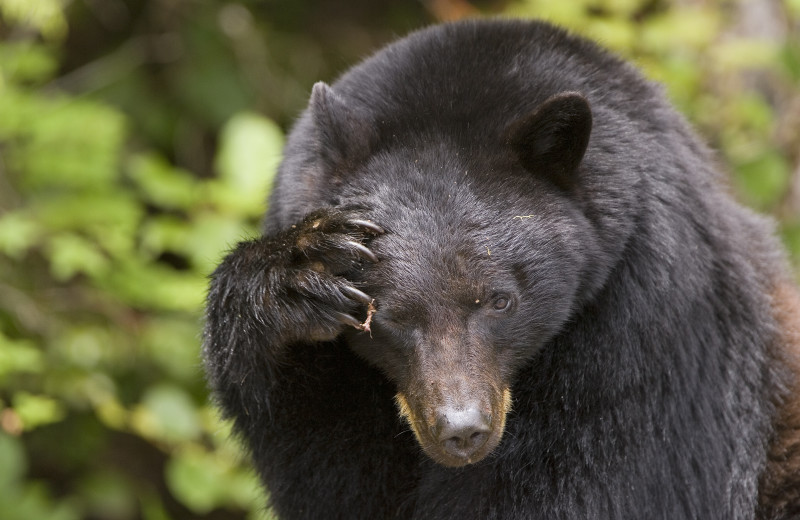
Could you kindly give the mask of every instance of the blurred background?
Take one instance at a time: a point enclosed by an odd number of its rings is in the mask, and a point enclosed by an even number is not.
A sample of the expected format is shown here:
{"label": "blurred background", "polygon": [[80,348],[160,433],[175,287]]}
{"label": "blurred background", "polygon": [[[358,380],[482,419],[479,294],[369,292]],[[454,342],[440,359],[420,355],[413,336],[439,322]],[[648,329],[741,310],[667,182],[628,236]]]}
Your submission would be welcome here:
{"label": "blurred background", "polygon": [[6,520],[71,519],[127,520],[270,518],[258,484],[239,448],[209,403],[198,355],[206,276],[234,242],[257,234],[265,196],[281,154],[284,133],[305,104],[314,81],[328,81],[381,45],[426,24],[472,16],[544,17],[597,40],[640,66],[648,76],[663,83],[670,98],[716,150],[737,196],[748,205],[774,216],[796,262],[800,255],[800,0],[346,0],[0,0],[0,518]]}

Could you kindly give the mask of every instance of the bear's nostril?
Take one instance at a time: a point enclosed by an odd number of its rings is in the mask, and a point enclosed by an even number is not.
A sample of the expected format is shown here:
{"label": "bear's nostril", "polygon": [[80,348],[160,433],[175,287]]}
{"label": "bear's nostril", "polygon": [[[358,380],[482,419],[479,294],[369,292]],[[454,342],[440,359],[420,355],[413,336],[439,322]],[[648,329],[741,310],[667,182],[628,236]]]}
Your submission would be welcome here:
{"label": "bear's nostril", "polygon": [[488,438],[488,433],[484,432],[480,432],[476,431],[470,436],[469,441],[470,445],[481,446],[485,443]]}
{"label": "bear's nostril", "polygon": [[465,448],[465,439],[455,436],[448,439],[444,440],[444,444],[449,448],[449,451],[459,450]]}
{"label": "bear's nostril", "polygon": [[450,408],[440,410],[436,424],[431,430],[445,451],[451,455],[461,458],[468,458],[486,444],[491,430],[490,423],[490,418],[480,412],[478,407],[469,407],[457,410]]}

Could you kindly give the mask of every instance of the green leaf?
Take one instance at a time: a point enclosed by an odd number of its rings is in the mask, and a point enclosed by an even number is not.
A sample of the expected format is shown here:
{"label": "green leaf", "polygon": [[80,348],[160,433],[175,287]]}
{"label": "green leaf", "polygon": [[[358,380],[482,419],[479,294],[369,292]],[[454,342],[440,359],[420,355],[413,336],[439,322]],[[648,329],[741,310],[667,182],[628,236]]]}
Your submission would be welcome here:
{"label": "green leaf", "polygon": [[796,269],[798,266],[798,259],[800,259],[800,221],[793,221],[789,222],[784,222],[781,227],[781,236],[784,243],[789,250],[794,261]]}
{"label": "green leaf", "polygon": [[201,434],[201,427],[195,404],[186,392],[179,387],[167,384],[162,384],[151,388],[146,392],[141,404],[135,409],[131,419],[134,428],[146,437],[160,441],[171,442],[183,442],[193,440]]}
{"label": "green leaf", "polygon": [[203,276],[194,272],[178,271],[162,265],[145,263],[136,258],[118,260],[107,276],[96,282],[103,288],[134,307],[152,310],[169,310],[199,312],[202,307],[205,297],[207,282]]}
{"label": "green leaf", "polygon": [[106,273],[110,267],[110,263],[100,250],[91,242],[75,234],[61,234],[53,237],[47,244],[47,255],[50,261],[51,271],[55,279],[64,281],[82,273],[94,278],[98,277]]}
{"label": "green leaf", "polygon": [[134,180],[145,196],[146,200],[157,206],[167,209],[187,209],[193,205],[197,198],[197,191],[198,183],[192,175],[169,164],[164,158],[151,153],[135,155],[129,160],[128,167],[130,177]]}
{"label": "green leaf", "polygon": [[621,18],[627,21],[627,18],[635,14],[635,12],[643,7],[645,3],[643,0],[602,0],[599,2],[602,7]]}
{"label": "green leaf", "polygon": [[796,41],[789,41],[782,50],[780,54],[780,61],[789,78],[797,84],[800,80],[800,42]]}
{"label": "green leaf", "polygon": [[14,409],[22,421],[24,430],[31,430],[40,426],[60,421],[65,417],[66,412],[62,405],[57,401],[50,397],[42,395],[36,395],[25,392],[17,392],[12,399]]}
{"label": "green leaf", "polygon": [[38,373],[42,372],[44,365],[44,361],[42,353],[35,345],[32,341],[24,339],[20,340],[13,340],[0,333],[0,382],[3,376],[17,372]]}
{"label": "green leaf", "polygon": [[0,0],[0,11],[7,22],[30,27],[38,30],[43,37],[53,40],[59,40],[65,37],[67,32],[67,21],[64,15],[62,2],[58,0]]}
{"label": "green leaf", "polygon": [[93,369],[98,367],[102,361],[113,357],[118,347],[119,342],[115,340],[113,332],[104,327],[87,325],[82,323],[73,325],[60,333],[54,344],[55,350],[58,354],[60,361],[69,363],[70,366],[86,369]]}
{"label": "green leaf", "polygon": [[224,183],[233,188],[240,205],[248,211],[263,211],[264,201],[275,174],[281,158],[283,143],[283,134],[275,123],[261,116],[251,113],[240,113],[229,120],[221,130],[219,151],[215,163],[218,172]]}
{"label": "green leaf", "polygon": [[105,251],[118,258],[129,258],[134,248],[137,229],[143,213],[143,209],[138,202],[125,192],[119,191],[111,191],[107,193],[85,193],[38,197],[29,205],[34,218],[47,230],[56,232],[67,231],[74,231],[94,239]]}
{"label": "green leaf", "polygon": [[191,445],[186,447],[169,460],[166,470],[166,479],[172,493],[184,504],[196,513],[203,514],[217,507],[233,505],[244,508],[260,507],[265,501],[258,482],[252,471],[241,469],[232,464],[231,460],[206,451],[199,446]]}
{"label": "green leaf", "polygon": [[3,520],[28,520],[35,519],[58,520],[79,520],[80,517],[75,507],[65,501],[54,505],[47,488],[40,482],[29,482],[19,490],[13,489],[0,491],[0,510],[3,514]]}
{"label": "green leaf", "polygon": [[191,223],[171,215],[154,215],[146,220],[142,225],[140,230],[141,240],[141,249],[149,258],[154,258],[168,251],[185,253],[186,249],[187,237],[190,231]]}
{"label": "green leaf", "polygon": [[698,7],[675,7],[664,13],[647,19],[642,28],[640,45],[649,51],[667,55],[681,49],[706,49],[713,41],[719,31],[720,23],[720,15],[716,10],[710,7],[696,6]]}
{"label": "green leaf", "polygon": [[119,171],[119,157],[125,134],[125,120],[122,114],[111,108],[97,103],[62,98],[53,100],[35,102],[35,112],[27,122],[24,139],[8,149],[8,160],[13,170],[20,172],[19,186],[29,191],[40,190],[46,188],[66,188],[96,190],[108,186],[117,180]]}
{"label": "green leaf", "polygon": [[219,488],[223,483],[225,471],[213,456],[199,449],[186,450],[170,459],[166,469],[166,478],[170,489],[177,499],[196,513],[203,514],[212,510],[217,504],[218,500]]}
{"label": "green leaf", "polygon": [[685,53],[676,53],[668,56],[648,59],[640,61],[648,76],[666,85],[670,99],[685,111],[696,98],[702,79],[700,71],[697,66],[696,57]]}
{"label": "green leaf", "polygon": [[[18,138],[25,134],[30,133],[31,129],[36,123],[36,119],[41,116],[42,104],[36,97],[28,92],[10,85],[0,82],[0,138],[7,139]],[[14,153],[16,143],[8,143],[3,145],[11,148],[3,154]]]}
{"label": "green leaf", "polygon": [[[5,490],[13,487],[16,488],[23,477],[27,470],[27,463],[24,448],[21,442],[17,439],[6,434],[0,428],[0,495]],[[2,406],[0,406],[0,412],[2,412]]]}
{"label": "green leaf", "polygon": [[170,374],[176,379],[184,381],[195,381],[201,374],[198,332],[198,320],[193,317],[161,316],[155,318],[144,324],[141,340],[141,346],[166,374]]}
{"label": "green leaf", "polygon": [[38,242],[42,234],[41,226],[32,218],[28,212],[16,211],[0,216],[0,251],[12,258],[18,259],[22,257],[26,251]]}
{"label": "green leaf", "polygon": [[587,36],[601,43],[605,46],[618,51],[626,51],[632,48],[637,39],[637,34],[636,27],[625,20],[610,18],[594,19],[588,26],[585,32]]}
{"label": "green leaf", "polygon": [[42,45],[38,45],[28,41],[19,42],[4,42],[0,47],[0,75],[4,76],[10,82],[22,82],[29,81],[40,82],[51,77],[58,67],[58,63],[50,50]]}
{"label": "green leaf", "polygon": [[521,3],[512,3],[505,12],[506,15],[533,17],[539,18],[574,29],[580,27],[586,21],[586,6],[584,2],[570,1],[555,2],[548,0],[527,0]]}
{"label": "green leaf", "polygon": [[257,235],[257,230],[249,226],[245,226],[240,219],[224,215],[219,215],[212,213],[204,213],[195,220],[186,237],[186,252],[190,255],[193,265],[197,266],[202,274],[210,274],[213,269],[221,260],[224,254],[234,246],[237,242]]}
{"label": "green leaf", "polygon": [[36,197],[30,205],[34,215],[49,231],[70,231],[91,232],[110,225],[131,228],[137,227],[142,210],[135,200],[126,193],[117,191],[112,191],[105,193],[86,193]]}
{"label": "green leaf", "polygon": [[128,412],[120,402],[114,398],[108,398],[103,400],[98,400],[95,405],[95,411],[99,420],[106,426],[112,429],[123,429],[127,423],[128,419]]}
{"label": "green leaf", "polygon": [[733,111],[732,117],[738,122],[740,127],[745,128],[752,133],[762,136],[769,136],[769,132],[774,128],[775,120],[773,109],[769,102],[761,96],[752,94],[750,95],[743,94],[737,98],[736,103],[729,108]]}
{"label": "green leaf", "polygon": [[790,180],[789,167],[784,157],[775,151],[767,151],[755,159],[746,163],[738,165],[735,171],[734,179],[745,201],[751,205],[761,209],[766,209],[775,204],[787,189]]}
{"label": "green leaf", "polygon": [[711,53],[715,66],[721,69],[736,70],[746,68],[763,67],[773,62],[778,55],[779,47],[775,42],[755,39],[733,39],[721,43],[713,47]]}
{"label": "green leaf", "polygon": [[178,253],[188,257],[194,267],[204,275],[210,273],[219,262],[224,254],[237,242],[258,235],[258,230],[250,224],[243,222],[241,218],[227,214],[202,212],[191,223],[169,216],[160,216],[149,219],[142,227],[142,248],[151,258],[167,251]]}
{"label": "green leaf", "polygon": [[173,520],[168,513],[162,501],[156,492],[148,492],[144,493],[140,493],[139,500],[141,507],[141,512],[143,520]]}

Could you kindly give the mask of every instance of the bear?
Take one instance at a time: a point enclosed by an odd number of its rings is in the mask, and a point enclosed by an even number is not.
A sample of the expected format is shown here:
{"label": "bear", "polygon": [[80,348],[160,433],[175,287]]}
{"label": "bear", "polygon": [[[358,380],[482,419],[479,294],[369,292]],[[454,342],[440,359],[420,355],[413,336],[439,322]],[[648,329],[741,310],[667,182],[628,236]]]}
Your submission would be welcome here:
{"label": "bear", "polygon": [[351,68],[332,84],[315,83],[307,108],[292,127],[268,204],[262,236],[236,244],[212,274],[207,299],[203,354],[208,380],[216,402],[247,447],[275,514],[282,519],[359,518],[446,519],[787,519],[800,517],[800,300],[786,256],[771,222],[736,203],[712,154],[667,101],[660,87],[644,78],[634,67],[589,41],[541,21],[471,20],[428,27],[397,41]]}

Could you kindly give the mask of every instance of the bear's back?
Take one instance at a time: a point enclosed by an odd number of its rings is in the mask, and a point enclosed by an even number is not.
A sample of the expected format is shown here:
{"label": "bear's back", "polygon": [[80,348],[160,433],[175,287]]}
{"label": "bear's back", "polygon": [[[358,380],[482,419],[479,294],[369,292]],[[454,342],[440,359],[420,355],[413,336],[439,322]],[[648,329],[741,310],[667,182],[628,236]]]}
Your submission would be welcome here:
{"label": "bear's back", "polygon": [[567,91],[576,91],[584,94],[596,108],[606,107],[626,118],[642,121],[648,113],[665,108],[659,88],[648,82],[632,67],[589,41],[575,37],[563,30],[542,22],[472,20],[423,29],[393,44],[354,67],[333,84],[334,90],[373,117],[384,135],[422,131],[433,126],[456,137],[484,140],[502,134],[509,122],[529,112],[553,95]]}

